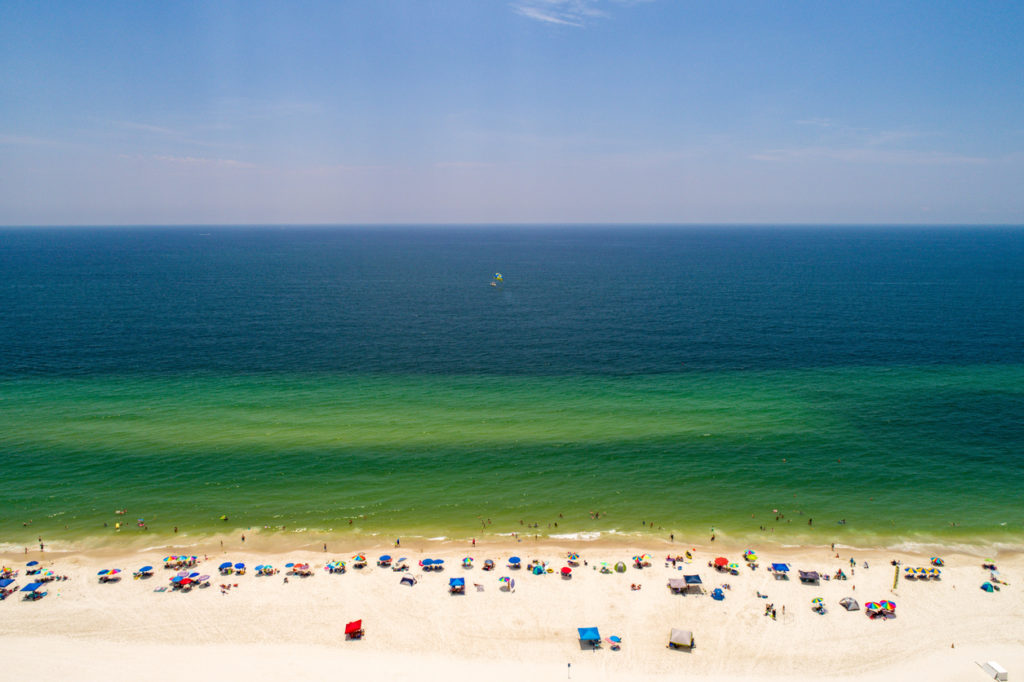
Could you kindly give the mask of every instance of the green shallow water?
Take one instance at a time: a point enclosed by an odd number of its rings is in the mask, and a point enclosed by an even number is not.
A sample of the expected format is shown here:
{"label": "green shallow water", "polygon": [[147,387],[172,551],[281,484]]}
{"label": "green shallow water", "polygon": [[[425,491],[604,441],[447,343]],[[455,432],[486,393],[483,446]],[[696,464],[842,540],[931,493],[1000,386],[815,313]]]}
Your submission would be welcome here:
{"label": "green shallow water", "polygon": [[[111,533],[114,520],[145,518],[150,534],[220,532],[224,513],[232,528],[268,526],[359,534],[465,537],[527,530],[519,523],[538,523],[537,534],[673,533],[705,540],[712,527],[724,537],[800,542],[891,543],[905,541],[1019,542],[1024,535],[1021,452],[1024,441],[1024,366],[1005,366],[704,372],[622,377],[585,376],[541,377],[288,375],[163,377],[19,378],[0,382],[1,545],[13,548],[44,538],[70,542]],[[115,517],[112,510],[127,507],[129,517]],[[122,535],[141,532],[130,523]]]}

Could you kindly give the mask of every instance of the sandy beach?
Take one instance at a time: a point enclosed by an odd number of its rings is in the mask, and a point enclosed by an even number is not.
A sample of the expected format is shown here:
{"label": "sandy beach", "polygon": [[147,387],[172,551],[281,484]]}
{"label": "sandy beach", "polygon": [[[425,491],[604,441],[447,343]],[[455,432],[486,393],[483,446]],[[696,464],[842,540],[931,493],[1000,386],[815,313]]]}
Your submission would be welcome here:
{"label": "sandy beach", "polygon": [[[979,588],[990,577],[979,555],[947,553],[941,580],[901,580],[893,591],[894,558],[905,566],[927,566],[931,557],[894,551],[817,548],[759,548],[758,569],[750,569],[741,558],[744,548],[658,543],[641,546],[603,542],[523,543],[407,542],[397,549],[390,545],[290,550],[255,534],[248,543],[208,541],[187,551],[200,557],[198,572],[212,574],[210,587],[184,593],[166,588],[175,571],[164,569],[161,559],[174,549],[4,556],[3,563],[20,570],[17,585],[26,585],[25,562],[32,559],[70,580],[48,583],[46,597],[32,603],[17,592],[0,604],[0,633],[5,643],[5,669],[9,678],[141,679],[175,666],[192,679],[276,679],[289,676],[317,679],[358,676],[402,680],[478,678],[497,680],[547,679],[745,679],[984,680],[978,661],[997,660],[1014,677],[1024,671],[1024,601],[1016,583],[1024,568],[1023,555],[1004,552],[995,557],[1005,586],[990,594]],[[871,620],[862,609],[848,613],[838,602],[846,596],[865,602],[889,599],[896,603],[895,617]],[[227,560],[252,566],[269,563],[282,571],[274,576],[218,576],[217,566]],[[603,638],[621,636],[621,649],[590,650],[577,640],[577,627],[598,626]],[[849,573],[851,555],[857,564],[850,578],[805,585],[796,578],[797,569]],[[666,581],[687,574],[700,574],[706,594],[672,595]],[[540,575],[506,568],[510,555],[544,561],[556,572]],[[671,627],[693,630],[697,646],[690,652],[667,649]],[[401,573],[374,565],[379,554],[409,557],[410,571]],[[313,576],[284,580],[286,563],[309,562]],[[707,564],[719,555],[741,564],[737,575],[717,572]],[[345,640],[344,625],[362,618],[367,635],[361,640]],[[569,552],[580,553],[580,564],[568,579],[558,574]],[[105,568],[122,568],[125,578],[102,585],[95,574]],[[771,562],[790,563],[790,580],[777,580],[767,569]],[[417,562],[425,558],[445,558],[444,571],[424,572]],[[598,564],[622,560],[629,566],[624,573],[601,574]],[[328,574],[322,566],[334,558],[348,562],[345,574]],[[465,595],[448,594],[451,577],[466,578]],[[156,567],[152,578],[134,580],[131,573],[146,563]],[[651,567],[633,568],[631,556],[651,553]],[[364,552],[370,564],[362,570],[351,568],[354,553]],[[674,566],[664,559],[689,551],[694,559]],[[515,591],[501,590],[500,576],[514,577]],[[812,612],[811,599],[821,597],[827,613]],[[712,599],[709,592],[726,584],[723,601]],[[414,586],[399,584],[403,574],[417,578]],[[487,557],[497,563],[494,571],[481,570]],[[474,557],[473,569],[460,565],[464,556]],[[775,605],[776,619],[765,616],[766,605]]]}

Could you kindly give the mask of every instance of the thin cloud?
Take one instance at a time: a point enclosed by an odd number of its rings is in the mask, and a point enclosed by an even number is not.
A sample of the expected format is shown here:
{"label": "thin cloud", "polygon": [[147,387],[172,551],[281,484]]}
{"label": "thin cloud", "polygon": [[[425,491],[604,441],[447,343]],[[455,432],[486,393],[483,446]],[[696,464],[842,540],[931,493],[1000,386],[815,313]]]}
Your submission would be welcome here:
{"label": "thin cloud", "polygon": [[854,148],[810,147],[795,147],[768,150],[750,155],[749,158],[756,161],[777,162],[815,160],[828,160],[853,163],[896,164],[905,165],[978,165],[990,163],[992,159],[930,151],[896,150],[884,150],[870,147]]}
{"label": "thin cloud", "polygon": [[[510,4],[514,11],[524,17],[544,23],[577,27],[583,27],[591,20],[607,17],[608,13],[599,7],[603,4],[607,4],[607,0],[521,0]],[[619,0],[619,4],[634,4],[626,0]]]}
{"label": "thin cloud", "polygon": [[194,157],[184,157],[164,155],[152,155],[151,159],[164,163],[189,166],[221,167],[236,168],[257,168],[255,164],[240,161],[233,159],[216,158]]}
{"label": "thin cloud", "polygon": [[31,146],[48,145],[56,144],[54,140],[29,136],[4,134],[0,134],[0,145],[27,145]]}
{"label": "thin cloud", "polygon": [[144,123],[128,121],[114,121],[116,125],[124,129],[146,132],[169,136],[180,136],[185,134],[179,131],[160,126]]}

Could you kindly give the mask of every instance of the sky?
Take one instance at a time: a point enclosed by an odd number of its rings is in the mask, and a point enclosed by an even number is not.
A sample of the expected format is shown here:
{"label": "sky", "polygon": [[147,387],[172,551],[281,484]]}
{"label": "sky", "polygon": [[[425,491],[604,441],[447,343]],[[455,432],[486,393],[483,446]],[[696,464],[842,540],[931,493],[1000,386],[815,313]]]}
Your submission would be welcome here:
{"label": "sky", "polygon": [[0,5],[0,225],[515,223],[1024,224],[1024,4],[1015,2],[882,1],[868,2],[684,0],[372,0],[51,2],[4,0]]}

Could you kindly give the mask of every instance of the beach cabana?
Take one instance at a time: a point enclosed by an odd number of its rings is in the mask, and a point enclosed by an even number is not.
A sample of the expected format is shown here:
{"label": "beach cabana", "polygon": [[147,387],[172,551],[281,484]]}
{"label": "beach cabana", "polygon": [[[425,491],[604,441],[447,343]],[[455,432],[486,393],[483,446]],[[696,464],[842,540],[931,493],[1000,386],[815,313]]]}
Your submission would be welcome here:
{"label": "beach cabana", "polygon": [[449,590],[450,594],[465,594],[465,579],[461,577],[457,578],[451,578],[449,582]]}
{"label": "beach cabana", "polygon": [[32,601],[40,599],[48,593],[42,590],[45,584],[38,582],[34,582],[28,584],[22,588],[21,592],[25,593],[23,599]]}
{"label": "beach cabana", "polygon": [[789,565],[785,563],[772,563],[770,570],[776,579],[788,580],[788,573],[790,569]]}
{"label": "beach cabana", "polygon": [[346,624],[344,633],[347,639],[352,640],[357,639],[361,639],[365,633],[363,628],[361,619],[359,620],[350,622]]}
{"label": "beach cabana", "polygon": [[819,574],[815,571],[804,571],[800,570],[802,571],[798,571],[800,582],[803,584],[818,584],[820,579]]}
{"label": "beach cabana", "polygon": [[844,607],[848,611],[855,611],[860,609],[859,603],[854,599],[850,597],[846,597],[839,601],[840,605]]}
{"label": "beach cabana", "polygon": [[672,628],[670,634],[668,648],[673,649],[692,649],[695,644],[693,635],[691,631],[682,629]]}
{"label": "beach cabana", "polygon": [[578,637],[580,641],[581,648],[599,649],[601,645],[601,637],[597,627],[582,627],[578,629]]}

